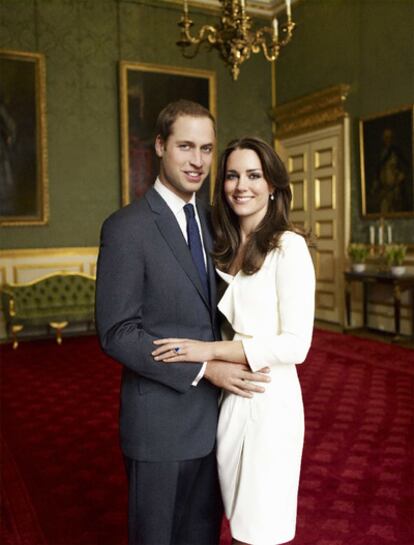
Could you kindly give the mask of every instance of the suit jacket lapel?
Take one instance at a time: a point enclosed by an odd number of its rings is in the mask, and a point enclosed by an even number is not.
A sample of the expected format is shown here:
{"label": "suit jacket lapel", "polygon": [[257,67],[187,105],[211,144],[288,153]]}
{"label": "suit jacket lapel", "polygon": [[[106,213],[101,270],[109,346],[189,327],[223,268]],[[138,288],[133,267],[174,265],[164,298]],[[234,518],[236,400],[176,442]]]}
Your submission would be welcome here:
{"label": "suit jacket lapel", "polygon": [[145,196],[151,208],[155,214],[155,221],[161,234],[164,238],[171,249],[172,253],[191,281],[195,286],[207,306],[210,306],[205,294],[196,268],[189,249],[177,221],[169,207],[155,189],[151,188]]}

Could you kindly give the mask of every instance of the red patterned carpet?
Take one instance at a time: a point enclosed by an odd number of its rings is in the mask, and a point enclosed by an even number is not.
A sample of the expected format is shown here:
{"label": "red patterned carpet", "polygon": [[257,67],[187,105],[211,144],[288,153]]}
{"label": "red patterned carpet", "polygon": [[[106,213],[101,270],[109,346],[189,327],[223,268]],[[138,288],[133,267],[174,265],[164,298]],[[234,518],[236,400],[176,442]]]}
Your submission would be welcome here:
{"label": "red patterned carpet", "polygon": [[[95,337],[66,339],[61,348],[52,341],[23,342],[15,352],[7,345],[0,346],[1,366],[2,439],[1,540],[2,545],[125,545],[126,484],[117,436],[117,413],[120,367],[101,354]],[[307,362],[298,368],[303,389],[306,415],[306,434],[299,502],[298,533],[291,545],[414,545],[413,520],[413,435],[414,351],[341,334],[317,331]],[[224,525],[221,545],[229,545],[228,525]]]}

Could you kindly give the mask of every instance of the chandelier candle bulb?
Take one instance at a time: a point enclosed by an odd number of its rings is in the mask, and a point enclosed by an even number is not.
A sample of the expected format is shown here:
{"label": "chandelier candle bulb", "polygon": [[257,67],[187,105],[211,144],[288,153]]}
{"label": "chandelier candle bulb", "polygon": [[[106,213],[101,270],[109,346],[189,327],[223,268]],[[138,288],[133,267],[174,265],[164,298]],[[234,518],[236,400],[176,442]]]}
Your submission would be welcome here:
{"label": "chandelier candle bulb", "polygon": [[381,224],[378,229],[378,243],[381,247],[382,246],[384,241],[384,238],[383,233],[384,235],[383,227]]}
{"label": "chandelier candle bulb", "polygon": [[286,0],[286,11],[288,19],[292,18],[291,17],[291,0]]}
{"label": "chandelier candle bulb", "polygon": [[188,0],[184,0],[184,15],[187,16],[188,16]]}
{"label": "chandelier candle bulb", "polygon": [[393,226],[389,225],[387,227],[387,234],[388,240],[388,244],[391,244],[392,242],[392,227]]}
{"label": "chandelier candle bulb", "polygon": [[375,243],[375,226],[371,225],[373,226],[370,226],[369,231],[370,244],[372,247]]}
{"label": "chandelier candle bulb", "polygon": [[275,17],[272,22],[273,30],[273,37],[275,41],[277,41],[278,35],[278,21],[276,17]]}

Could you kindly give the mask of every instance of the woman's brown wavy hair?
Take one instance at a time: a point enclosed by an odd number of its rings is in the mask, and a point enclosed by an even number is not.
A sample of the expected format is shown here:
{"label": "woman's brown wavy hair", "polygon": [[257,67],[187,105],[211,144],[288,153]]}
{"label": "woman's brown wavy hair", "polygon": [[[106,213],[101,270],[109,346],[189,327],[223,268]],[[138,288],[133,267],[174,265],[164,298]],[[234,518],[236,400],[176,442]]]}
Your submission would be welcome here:
{"label": "woman's brown wavy hair", "polygon": [[224,272],[228,272],[237,254],[241,241],[238,216],[233,212],[226,199],[224,192],[227,160],[232,152],[239,149],[253,150],[258,156],[261,162],[264,178],[273,189],[274,200],[269,199],[269,206],[263,219],[254,231],[249,236],[247,241],[241,268],[244,273],[250,275],[258,271],[261,267],[268,252],[273,249],[279,247],[281,235],[286,231],[293,231],[307,238],[304,232],[293,226],[289,219],[289,213],[292,197],[288,173],[281,159],[269,144],[256,137],[245,137],[230,142],[222,154],[219,163],[214,194],[212,218],[215,235],[215,245],[213,255],[217,267]]}

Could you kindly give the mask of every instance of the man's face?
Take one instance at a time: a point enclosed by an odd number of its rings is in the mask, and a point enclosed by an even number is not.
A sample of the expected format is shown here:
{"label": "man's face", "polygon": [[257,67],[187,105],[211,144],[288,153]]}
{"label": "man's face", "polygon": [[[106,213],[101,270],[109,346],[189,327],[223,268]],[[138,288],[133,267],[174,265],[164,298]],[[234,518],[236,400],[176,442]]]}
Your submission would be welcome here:
{"label": "man's face", "polygon": [[173,124],[171,133],[165,143],[158,135],[155,144],[156,154],[160,159],[160,179],[163,184],[188,203],[194,192],[198,191],[209,172],[211,166],[213,149],[215,141],[215,133],[212,121],[207,117],[180,116]]}

